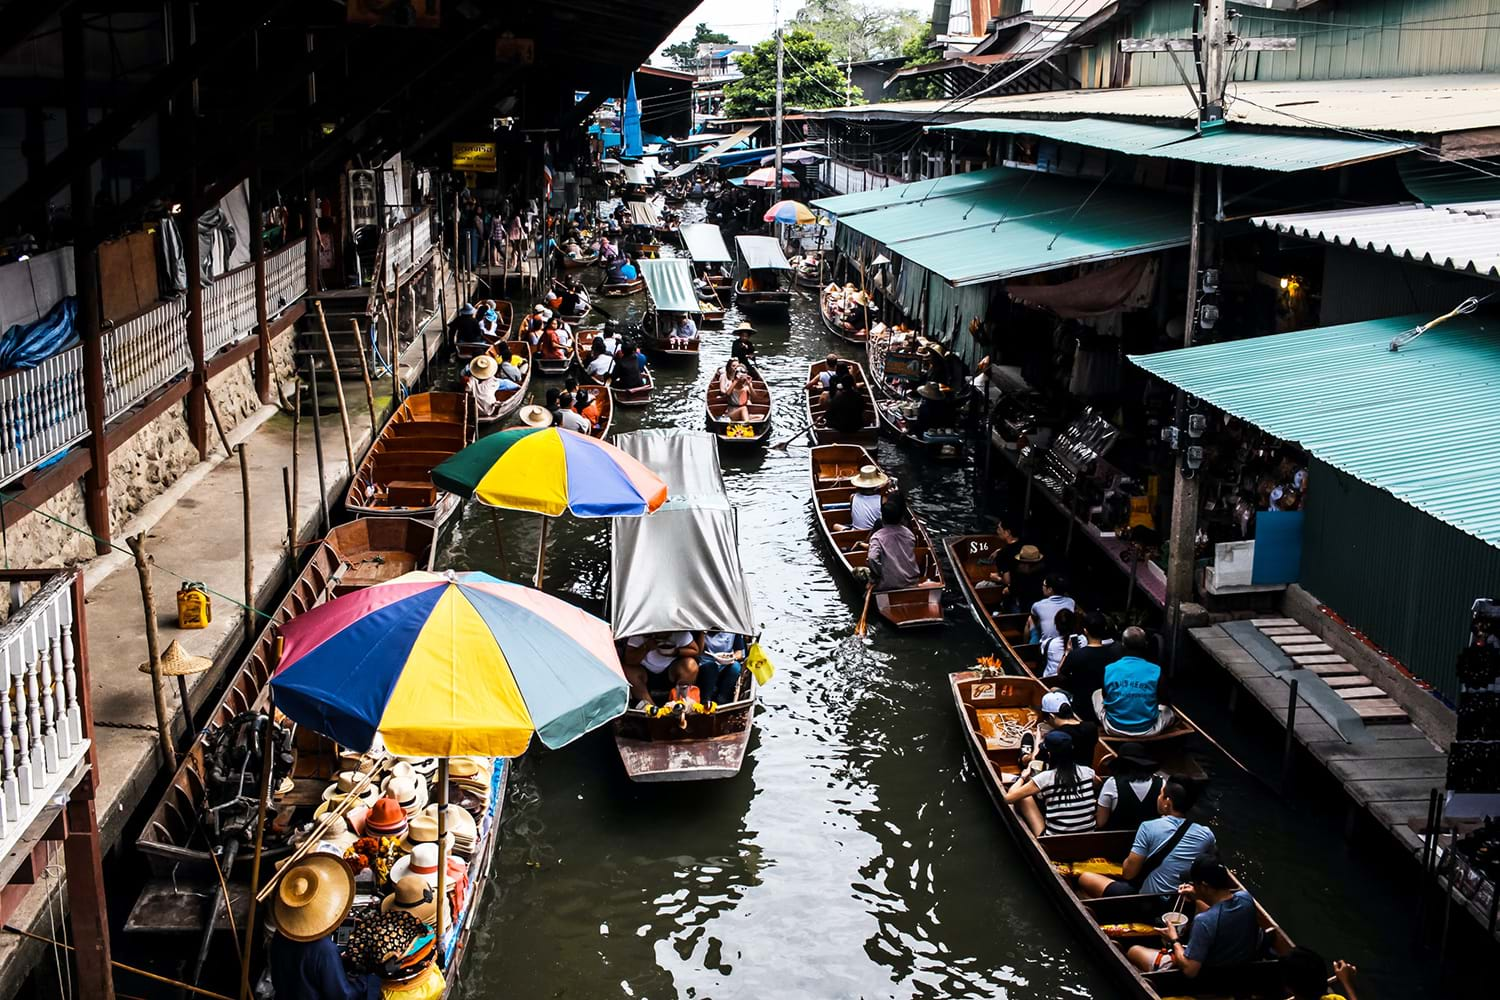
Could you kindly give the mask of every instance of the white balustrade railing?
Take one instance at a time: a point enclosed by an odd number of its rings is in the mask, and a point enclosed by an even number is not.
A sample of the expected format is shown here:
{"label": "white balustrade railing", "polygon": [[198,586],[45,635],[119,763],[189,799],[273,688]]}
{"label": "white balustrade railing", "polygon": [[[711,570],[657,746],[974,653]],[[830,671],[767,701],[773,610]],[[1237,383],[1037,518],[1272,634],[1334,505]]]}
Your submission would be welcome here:
{"label": "white balustrade railing", "polygon": [[83,377],[83,352],[81,347],[74,347],[41,362],[36,368],[16,370],[0,378],[0,483],[8,482],[64,449],[87,437],[88,432]]}
{"label": "white balustrade railing", "polygon": [[301,298],[307,291],[306,258],[308,250],[307,240],[303,239],[287,245],[266,259],[266,289],[268,316],[275,317]]}
{"label": "white balustrade railing", "polygon": [[192,361],[187,339],[187,325],[184,299],[180,296],[105,332],[103,339],[107,420],[113,420],[155,391],[190,369]]}
{"label": "white balustrade railing", "polygon": [[205,357],[211,358],[221,350],[253,333],[257,324],[253,265],[247,265],[214,278],[212,283],[204,287],[202,294],[204,312],[203,329]]}
{"label": "white balustrade railing", "polygon": [[407,277],[414,267],[425,255],[431,246],[430,209],[424,209],[392,227],[384,233],[385,263],[385,281],[387,289],[394,288],[397,282]]}
{"label": "white balustrade railing", "polygon": [[0,776],[0,853],[7,853],[50,801],[69,790],[64,785],[88,750],[79,696],[75,619],[74,572],[54,574],[27,602],[21,604],[21,582],[10,582],[12,614],[0,629]]}

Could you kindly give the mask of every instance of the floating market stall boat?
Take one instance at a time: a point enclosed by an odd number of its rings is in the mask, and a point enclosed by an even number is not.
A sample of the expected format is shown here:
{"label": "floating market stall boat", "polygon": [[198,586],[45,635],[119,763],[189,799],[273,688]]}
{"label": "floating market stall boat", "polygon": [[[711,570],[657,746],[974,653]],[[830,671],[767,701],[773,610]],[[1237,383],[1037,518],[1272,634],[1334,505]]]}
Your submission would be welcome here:
{"label": "floating market stall boat", "polygon": [[735,273],[735,304],[743,314],[758,316],[788,316],[791,291],[782,285],[781,273],[792,270],[776,238],[765,236],[737,236],[735,242],[738,255]]}
{"label": "floating market stall boat", "polygon": [[820,315],[825,328],[835,336],[848,342],[864,345],[869,337],[870,320],[872,316],[878,321],[879,313],[870,296],[852,287],[830,284],[820,289],[819,298]]}

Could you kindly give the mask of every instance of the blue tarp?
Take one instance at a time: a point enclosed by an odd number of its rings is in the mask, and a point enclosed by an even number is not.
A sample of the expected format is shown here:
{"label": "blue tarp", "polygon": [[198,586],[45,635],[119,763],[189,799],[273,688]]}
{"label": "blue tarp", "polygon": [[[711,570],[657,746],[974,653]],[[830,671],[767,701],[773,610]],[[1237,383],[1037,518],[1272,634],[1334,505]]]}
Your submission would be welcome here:
{"label": "blue tarp", "polygon": [[0,371],[35,368],[43,361],[75,345],[78,341],[75,325],[77,298],[70,296],[62,299],[43,317],[28,324],[14,324],[0,338]]}
{"label": "blue tarp", "polygon": [[632,74],[629,82],[622,123],[624,139],[624,148],[621,155],[628,158],[639,159],[644,153],[641,130],[640,107],[637,95],[634,74]]}

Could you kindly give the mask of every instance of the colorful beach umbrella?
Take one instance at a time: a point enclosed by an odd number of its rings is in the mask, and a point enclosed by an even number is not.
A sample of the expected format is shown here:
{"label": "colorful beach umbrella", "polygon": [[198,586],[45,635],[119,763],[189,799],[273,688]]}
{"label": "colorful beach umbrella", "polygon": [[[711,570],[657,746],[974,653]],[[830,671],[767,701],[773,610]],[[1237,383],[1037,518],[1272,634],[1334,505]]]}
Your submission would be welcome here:
{"label": "colorful beach umbrella", "polygon": [[546,747],[560,747],[621,714],[626,709],[628,689],[607,624],[582,610],[536,590],[476,572],[414,572],[341,597],[299,615],[281,627],[282,652],[271,682],[275,706],[290,718],[355,750],[369,749],[378,734],[389,752],[404,756],[451,756],[517,757],[526,750],[534,733]]}
{"label": "colorful beach umbrella", "polygon": [[763,216],[765,221],[790,225],[797,224],[810,224],[817,221],[817,217],[806,205],[794,200],[784,200],[774,203]]}
{"label": "colorful beach umbrella", "polygon": [[[742,179],[744,186],[769,188],[774,186],[776,173],[774,167],[763,167],[752,172]],[[793,171],[782,169],[782,187],[787,188],[798,187],[800,184]]]}

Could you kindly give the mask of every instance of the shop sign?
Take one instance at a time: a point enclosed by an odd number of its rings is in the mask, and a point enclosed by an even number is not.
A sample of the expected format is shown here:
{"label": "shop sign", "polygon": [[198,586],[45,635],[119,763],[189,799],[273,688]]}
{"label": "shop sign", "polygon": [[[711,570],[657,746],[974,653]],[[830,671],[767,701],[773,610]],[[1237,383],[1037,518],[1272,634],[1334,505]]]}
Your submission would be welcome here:
{"label": "shop sign", "polygon": [[452,146],[452,165],[455,170],[470,172],[482,172],[493,173],[497,171],[496,143],[490,142],[454,142]]}

